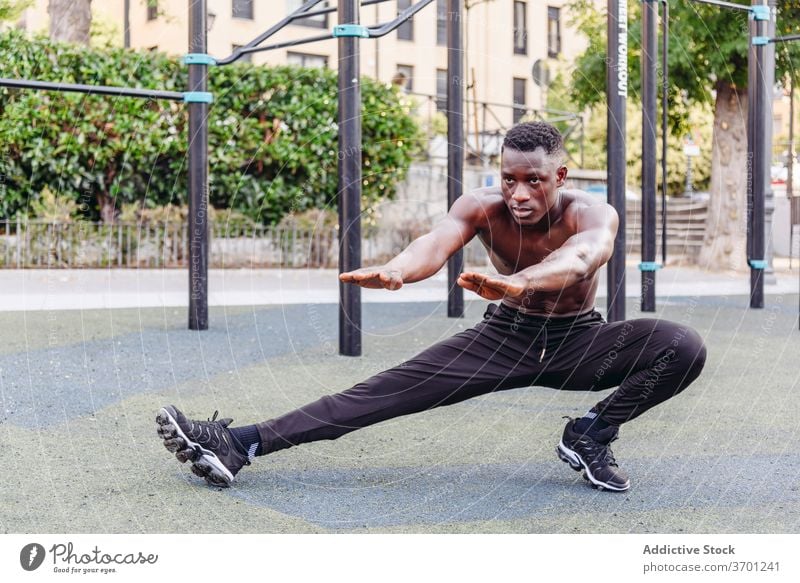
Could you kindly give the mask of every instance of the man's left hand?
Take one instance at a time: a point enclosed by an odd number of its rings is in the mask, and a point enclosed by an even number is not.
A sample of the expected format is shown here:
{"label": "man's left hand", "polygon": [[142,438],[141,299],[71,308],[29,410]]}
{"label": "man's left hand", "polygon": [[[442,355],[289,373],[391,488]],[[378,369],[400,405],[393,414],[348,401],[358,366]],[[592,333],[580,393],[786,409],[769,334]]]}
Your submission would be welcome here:
{"label": "man's left hand", "polygon": [[488,275],[474,272],[463,272],[457,281],[458,285],[479,295],[484,298],[492,301],[501,299],[508,296],[513,297],[518,297],[524,295],[528,289],[528,282],[521,276]]}

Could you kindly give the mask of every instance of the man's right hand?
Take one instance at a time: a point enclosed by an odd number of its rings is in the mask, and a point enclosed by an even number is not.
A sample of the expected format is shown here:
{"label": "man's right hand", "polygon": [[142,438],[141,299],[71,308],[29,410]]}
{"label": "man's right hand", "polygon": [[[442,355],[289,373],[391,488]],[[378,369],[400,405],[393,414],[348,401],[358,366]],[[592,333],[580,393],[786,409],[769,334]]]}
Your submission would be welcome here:
{"label": "man's right hand", "polygon": [[353,271],[340,274],[339,278],[341,282],[354,284],[366,288],[396,290],[403,286],[402,272],[398,270],[390,269],[380,266],[357,269]]}

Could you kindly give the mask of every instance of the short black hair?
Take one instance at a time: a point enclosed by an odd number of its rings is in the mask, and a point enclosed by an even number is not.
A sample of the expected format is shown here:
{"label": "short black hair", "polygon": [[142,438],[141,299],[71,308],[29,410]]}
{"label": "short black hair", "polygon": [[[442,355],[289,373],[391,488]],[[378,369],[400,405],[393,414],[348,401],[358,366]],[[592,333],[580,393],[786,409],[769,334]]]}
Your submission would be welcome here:
{"label": "short black hair", "polygon": [[503,142],[503,149],[508,148],[523,152],[532,152],[539,148],[543,149],[547,155],[555,156],[562,160],[566,153],[564,149],[563,138],[559,131],[551,124],[540,121],[526,122],[515,125],[507,132]]}

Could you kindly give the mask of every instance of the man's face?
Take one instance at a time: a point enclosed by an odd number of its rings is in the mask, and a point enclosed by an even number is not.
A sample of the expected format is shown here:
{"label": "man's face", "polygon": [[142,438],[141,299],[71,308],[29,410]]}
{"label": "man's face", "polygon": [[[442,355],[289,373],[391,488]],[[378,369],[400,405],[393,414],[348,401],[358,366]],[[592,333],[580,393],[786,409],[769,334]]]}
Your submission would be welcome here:
{"label": "man's face", "polygon": [[504,199],[514,220],[522,226],[534,226],[539,224],[557,200],[558,190],[565,182],[567,171],[566,167],[559,165],[557,158],[547,155],[542,147],[532,152],[523,152],[507,148],[502,152],[501,171],[501,186]]}

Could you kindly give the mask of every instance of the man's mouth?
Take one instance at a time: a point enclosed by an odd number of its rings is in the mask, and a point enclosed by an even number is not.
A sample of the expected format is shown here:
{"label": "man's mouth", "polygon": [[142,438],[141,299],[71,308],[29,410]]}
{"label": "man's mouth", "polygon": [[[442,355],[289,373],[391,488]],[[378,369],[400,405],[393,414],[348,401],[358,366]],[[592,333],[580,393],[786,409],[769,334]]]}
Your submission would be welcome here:
{"label": "man's mouth", "polygon": [[521,207],[512,207],[512,212],[516,217],[521,218],[525,218],[533,214],[534,211],[532,209]]}

